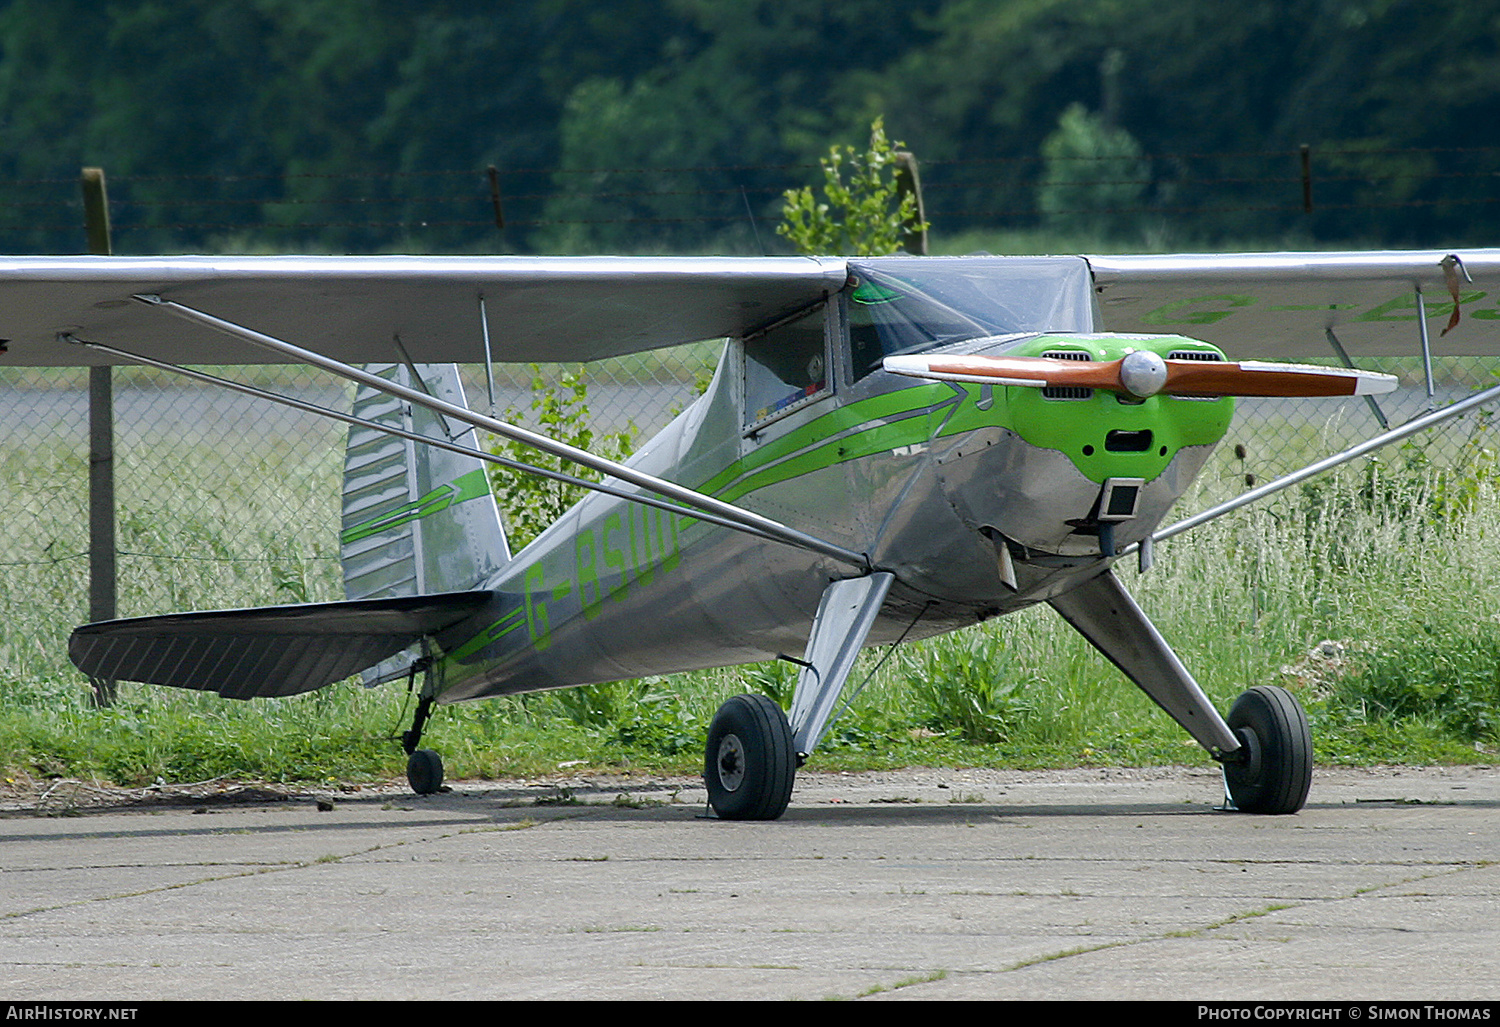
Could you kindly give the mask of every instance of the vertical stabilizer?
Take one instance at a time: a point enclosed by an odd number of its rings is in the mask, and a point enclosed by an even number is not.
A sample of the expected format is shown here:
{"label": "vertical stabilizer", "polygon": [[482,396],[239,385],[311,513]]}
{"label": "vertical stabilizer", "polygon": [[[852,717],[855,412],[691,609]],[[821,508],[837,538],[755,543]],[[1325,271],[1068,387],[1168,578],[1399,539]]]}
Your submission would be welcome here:
{"label": "vertical stabilizer", "polygon": [[[350,428],[345,460],[341,553],[346,595],[350,600],[419,595],[473,589],[500,569],[510,560],[509,549],[482,463],[478,458],[428,446],[356,425]],[[357,417],[474,448],[474,431],[365,385],[358,387],[353,412]],[[415,386],[405,365],[370,366],[369,371],[404,386],[422,388],[450,403],[466,405],[456,365],[417,365],[424,383]]]}

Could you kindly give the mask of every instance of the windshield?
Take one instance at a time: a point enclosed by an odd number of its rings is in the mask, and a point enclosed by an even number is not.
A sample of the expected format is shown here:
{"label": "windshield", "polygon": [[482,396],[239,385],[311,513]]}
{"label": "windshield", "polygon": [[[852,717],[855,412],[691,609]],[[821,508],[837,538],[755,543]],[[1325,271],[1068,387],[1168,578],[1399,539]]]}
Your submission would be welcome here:
{"label": "windshield", "polygon": [[857,379],[878,368],[882,357],[924,350],[970,339],[1007,334],[1048,331],[1087,332],[1093,329],[1093,304],[1087,265],[1080,258],[995,258],[895,258],[850,262],[855,281],[847,296],[847,316],[852,346],[854,375]]}

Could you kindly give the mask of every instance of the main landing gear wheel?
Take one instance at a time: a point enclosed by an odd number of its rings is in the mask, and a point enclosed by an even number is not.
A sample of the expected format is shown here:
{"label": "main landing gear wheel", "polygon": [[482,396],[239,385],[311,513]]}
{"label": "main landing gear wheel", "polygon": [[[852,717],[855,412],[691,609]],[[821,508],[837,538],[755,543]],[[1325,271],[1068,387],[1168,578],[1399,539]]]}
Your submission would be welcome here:
{"label": "main landing gear wheel", "polygon": [[706,750],[704,777],[710,804],[719,818],[729,820],[773,820],[781,816],[789,803],[796,767],[791,728],[781,707],[766,696],[743,694],[729,699],[718,709],[710,728]]}
{"label": "main landing gear wheel", "polygon": [[1310,786],[1312,767],[1312,744],[1306,715],[1294,697],[1284,689],[1274,686],[1257,686],[1242,693],[1233,706],[1227,718],[1228,725],[1244,746],[1243,758],[1223,763],[1226,790],[1234,808],[1246,812],[1265,814],[1292,814],[1303,808]]}
{"label": "main landing gear wheel", "polygon": [[430,795],[440,791],[443,783],[444,769],[441,757],[435,750],[419,749],[408,754],[407,777],[411,788],[417,795]]}

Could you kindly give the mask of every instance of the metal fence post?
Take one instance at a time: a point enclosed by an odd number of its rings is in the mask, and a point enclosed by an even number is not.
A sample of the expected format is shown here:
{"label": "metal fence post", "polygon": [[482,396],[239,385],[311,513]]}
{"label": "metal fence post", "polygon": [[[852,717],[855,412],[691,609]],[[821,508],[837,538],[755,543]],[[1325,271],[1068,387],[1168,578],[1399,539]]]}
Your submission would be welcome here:
{"label": "metal fence post", "polygon": [[903,227],[902,247],[908,254],[924,256],[928,254],[928,240],[924,203],[917,162],[914,154],[906,151],[897,151],[894,155],[896,164],[895,179],[899,197],[903,200],[909,195],[914,200],[914,214]]}
{"label": "metal fence post", "polygon": [[[89,619],[93,621],[110,620],[117,616],[117,568],[114,475],[114,442],[112,368],[108,365],[90,366],[89,383],[89,411],[90,445],[89,469],[90,587]],[[91,254],[109,256],[112,250],[104,172],[102,168],[84,167],[81,176],[88,249]],[[96,705],[109,706],[116,698],[117,682],[113,680],[91,679]]]}

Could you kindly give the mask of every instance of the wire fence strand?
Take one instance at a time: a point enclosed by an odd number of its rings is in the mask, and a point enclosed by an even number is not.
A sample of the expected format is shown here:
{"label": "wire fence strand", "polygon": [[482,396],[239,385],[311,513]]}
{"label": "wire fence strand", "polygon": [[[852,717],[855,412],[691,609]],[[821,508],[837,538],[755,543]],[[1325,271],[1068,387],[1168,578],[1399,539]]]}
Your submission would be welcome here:
{"label": "wire fence strand", "polygon": [[[630,239],[631,229],[714,230],[743,223],[747,212],[772,217],[784,193],[820,176],[818,165],[795,163],[692,166],[504,167],[491,168],[230,174],[140,174],[111,177],[110,209],[122,252],[173,252],[202,246],[206,237],[356,232],[361,238],[332,242],[380,247],[434,232],[430,246],[477,245],[505,230],[532,234],[564,226],[591,229],[597,239]],[[928,218],[940,232],[959,233],[997,223],[1015,226],[1088,215],[1108,224],[1123,218],[1168,217],[1211,228],[1211,221],[1237,215],[1314,215],[1344,219],[1362,212],[1377,216],[1442,208],[1484,208],[1493,204],[1492,183],[1500,177],[1500,147],[1392,148],[1332,146],[1301,149],[1057,156],[1023,155],[935,160],[922,165]],[[79,231],[82,208],[75,179],[14,179],[0,188],[0,238],[12,252],[62,252],[74,247],[64,236]],[[1085,201],[1043,204],[1038,191],[1057,187]],[[469,182],[464,190],[425,189],[424,184]],[[1122,176],[1122,161],[1143,169]],[[367,209],[369,217],[340,216]]]}

